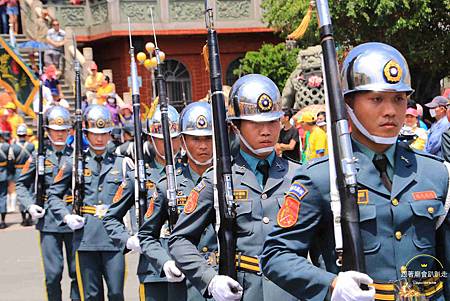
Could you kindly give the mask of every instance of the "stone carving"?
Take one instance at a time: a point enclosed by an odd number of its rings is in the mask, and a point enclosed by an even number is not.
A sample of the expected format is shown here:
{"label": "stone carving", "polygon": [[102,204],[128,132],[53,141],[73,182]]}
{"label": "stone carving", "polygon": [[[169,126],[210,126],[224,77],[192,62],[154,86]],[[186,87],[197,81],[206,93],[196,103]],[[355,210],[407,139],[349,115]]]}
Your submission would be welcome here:
{"label": "stone carving", "polygon": [[299,110],[309,105],[325,103],[324,90],[324,84],[322,80],[321,61],[320,55],[322,54],[321,46],[313,46],[299,52],[297,59],[298,65],[288,79],[282,93],[282,102],[283,108],[292,108]]}
{"label": "stone carving", "polygon": [[251,17],[251,11],[250,9],[251,5],[251,0],[222,0],[217,2],[217,9],[218,19],[239,19],[245,17]]}
{"label": "stone carving", "polygon": [[69,6],[67,7],[57,7],[56,16],[58,20],[60,20],[62,29],[63,28],[69,26],[85,26],[86,24],[85,11],[85,7],[83,6],[78,7],[74,6]]}
{"label": "stone carving", "polygon": [[103,2],[93,5],[91,5],[91,11],[93,20],[92,21],[92,25],[97,25],[105,23],[108,21],[108,7],[107,2]]}
{"label": "stone carving", "polygon": [[150,15],[150,11],[152,7],[155,21],[159,20],[158,9],[156,6],[156,2],[136,2],[138,1],[129,2],[121,1],[120,4],[121,18],[121,22],[126,23],[129,15],[131,22],[142,23],[149,23],[151,20]]}
{"label": "stone carving", "polygon": [[196,1],[170,1],[169,8],[169,15],[171,21],[196,21],[200,20],[204,18],[204,1],[194,0]]}

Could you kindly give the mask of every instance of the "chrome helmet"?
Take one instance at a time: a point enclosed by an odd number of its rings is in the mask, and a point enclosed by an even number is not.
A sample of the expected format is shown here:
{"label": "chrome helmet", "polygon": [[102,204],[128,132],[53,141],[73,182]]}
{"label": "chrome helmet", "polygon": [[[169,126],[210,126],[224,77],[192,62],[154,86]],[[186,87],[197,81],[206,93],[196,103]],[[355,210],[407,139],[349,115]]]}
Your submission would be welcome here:
{"label": "chrome helmet", "polygon": [[58,130],[68,130],[72,127],[71,123],[71,119],[70,112],[65,108],[61,106],[52,106],[46,111],[45,116],[45,126],[47,129]]}
{"label": "chrome helmet", "polygon": [[259,74],[250,74],[242,77],[232,86],[229,97],[228,116],[228,121],[239,120],[247,120],[257,122],[266,122],[280,119],[284,114],[281,108],[281,96],[278,88],[274,82],[267,77]]}
{"label": "chrome helmet", "polygon": [[111,132],[114,126],[112,120],[110,112],[105,106],[101,105],[90,105],[87,109],[85,115],[86,131],[96,134],[100,134],[107,133]]}
{"label": "chrome helmet", "polygon": [[410,95],[413,91],[411,85],[410,74],[406,60],[400,52],[391,46],[383,43],[375,42],[371,42],[362,44],[352,49],[344,60],[343,67],[341,74],[342,87],[344,95],[354,92],[363,91],[392,92],[405,92]]}
{"label": "chrome helmet", "polygon": [[[160,105],[158,105],[151,119],[147,121],[148,130],[147,131],[148,135],[153,136],[151,137],[163,139],[163,135],[161,119],[161,114]],[[168,104],[169,127],[170,127],[171,139],[180,135],[179,126],[179,120],[180,116],[176,109],[172,106]]]}
{"label": "chrome helmet", "polygon": [[25,124],[20,124],[17,128],[17,136],[26,136],[27,134],[27,125]]}
{"label": "chrome helmet", "polygon": [[196,136],[212,136],[212,118],[211,105],[206,102],[199,102],[194,102],[186,106],[182,111],[180,117],[180,123],[179,127],[181,131],[181,134]]}

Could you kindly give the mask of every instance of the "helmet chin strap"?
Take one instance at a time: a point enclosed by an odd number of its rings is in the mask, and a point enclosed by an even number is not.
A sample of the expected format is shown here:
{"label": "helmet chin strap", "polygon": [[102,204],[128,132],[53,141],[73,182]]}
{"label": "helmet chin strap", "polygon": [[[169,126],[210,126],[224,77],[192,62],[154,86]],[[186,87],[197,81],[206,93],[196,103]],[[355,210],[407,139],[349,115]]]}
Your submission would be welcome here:
{"label": "helmet chin strap", "polygon": [[93,150],[96,151],[104,151],[106,149],[106,145],[104,146],[98,146],[100,147],[95,146],[88,140],[89,147]]}
{"label": "helmet chin strap", "polygon": [[191,154],[187,146],[183,135],[182,137],[183,145],[186,152],[190,160],[192,160],[195,164],[200,166],[204,166],[208,165],[212,163],[213,157],[203,162],[201,162],[195,159]]}
{"label": "helmet chin strap", "polygon": [[165,155],[161,154],[158,150],[155,143],[153,136],[150,136],[152,141],[152,143],[154,147],[154,149],[158,156],[162,158],[165,162]]}
{"label": "helmet chin strap", "polygon": [[346,105],[347,109],[347,111],[353,123],[360,132],[367,138],[373,142],[379,144],[391,145],[396,143],[398,138],[398,135],[391,137],[385,137],[377,136],[370,134],[368,130],[363,126],[356,116],[353,110],[350,106]]}
{"label": "helmet chin strap", "polygon": [[243,143],[252,153],[256,155],[260,155],[272,152],[275,149],[274,146],[255,149],[252,147],[250,145],[247,141],[243,136],[238,128],[233,124],[233,126],[232,124],[234,130],[239,137],[240,139]]}
{"label": "helmet chin strap", "polygon": [[62,142],[57,142],[52,139],[50,135],[48,135],[48,138],[52,144],[52,145],[59,146],[65,146],[66,143],[64,142],[66,141]]}

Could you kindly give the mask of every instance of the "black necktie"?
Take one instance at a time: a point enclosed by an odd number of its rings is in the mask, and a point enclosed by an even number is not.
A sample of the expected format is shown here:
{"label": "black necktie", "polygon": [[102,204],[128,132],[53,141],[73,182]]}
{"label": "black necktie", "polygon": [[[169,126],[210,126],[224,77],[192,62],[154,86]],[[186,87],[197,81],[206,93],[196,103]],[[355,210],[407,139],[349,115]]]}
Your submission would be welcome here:
{"label": "black necktie", "polygon": [[61,151],[57,151],[56,154],[58,161],[58,166],[60,163],[60,161],[63,154]]}
{"label": "black necktie", "polygon": [[95,158],[94,158],[97,163],[97,172],[100,173],[101,169],[101,163],[103,159],[103,157],[101,156],[95,156]]}
{"label": "black necktie", "polygon": [[260,160],[257,165],[256,169],[263,175],[263,182],[262,184],[263,188],[266,184],[269,174],[269,164],[267,160]]}
{"label": "black necktie", "polygon": [[389,192],[392,190],[392,184],[387,173],[387,167],[388,161],[386,156],[384,155],[376,155],[373,160],[373,162],[376,168],[380,173],[380,177],[382,182]]}

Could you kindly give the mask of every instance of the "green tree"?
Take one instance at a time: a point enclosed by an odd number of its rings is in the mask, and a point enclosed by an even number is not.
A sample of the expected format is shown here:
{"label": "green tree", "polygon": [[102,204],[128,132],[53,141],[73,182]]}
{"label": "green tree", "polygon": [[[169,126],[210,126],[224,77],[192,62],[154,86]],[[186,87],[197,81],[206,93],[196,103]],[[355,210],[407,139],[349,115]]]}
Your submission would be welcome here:
{"label": "green tree", "polygon": [[281,92],[287,80],[291,73],[295,68],[297,64],[296,60],[299,49],[295,48],[291,50],[287,49],[284,43],[281,43],[277,45],[267,44],[263,44],[259,51],[251,51],[247,52],[244,58],[240,60],[241,67],[233,71],[235,75],[242,75],[252,73],[256,73],[264,75],[271,78],[277,85]]}
{"label": "green tree", "polygon": [[[412,98],[423,103],[439,93],[439,81],[450,74],[450,0],[330,0],[329,3],[335,35],[335,40],[339,46],[352,46],[371,41],[377,41],[389,44],[400,50],[407,60],[410,68],[413,87],[416,91]],[[295,29],[301,21],[309,4],[309,0],[263,0],[264,21],[271,27],[277,30],[284,37]],[[310,28],[302,41],[303,45],[315,44],[319,43],[316,16],[311,21]]]}

